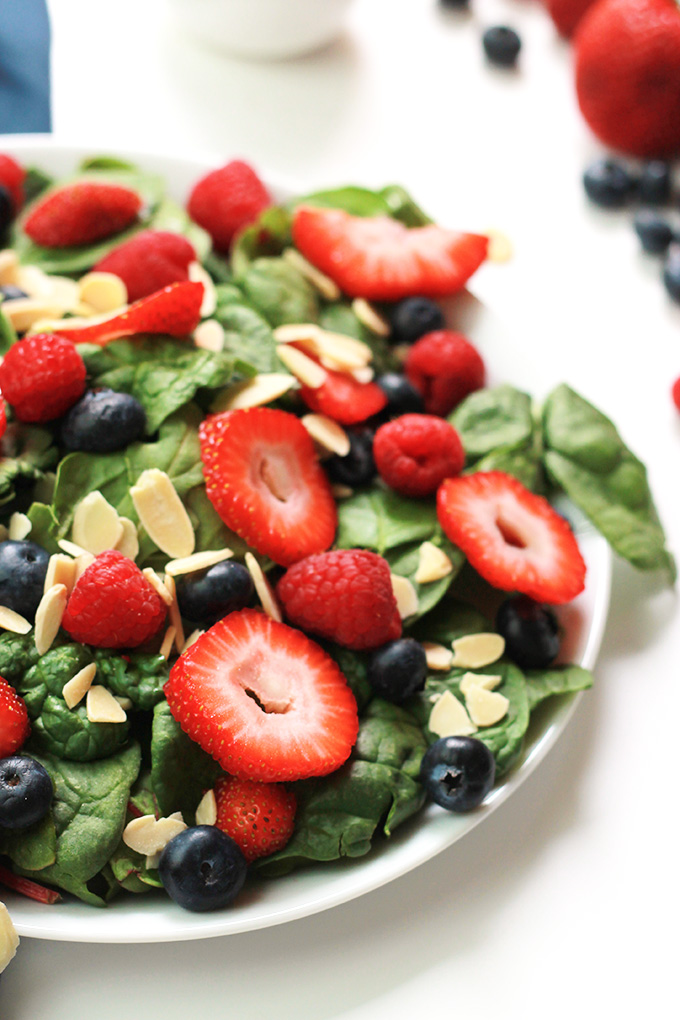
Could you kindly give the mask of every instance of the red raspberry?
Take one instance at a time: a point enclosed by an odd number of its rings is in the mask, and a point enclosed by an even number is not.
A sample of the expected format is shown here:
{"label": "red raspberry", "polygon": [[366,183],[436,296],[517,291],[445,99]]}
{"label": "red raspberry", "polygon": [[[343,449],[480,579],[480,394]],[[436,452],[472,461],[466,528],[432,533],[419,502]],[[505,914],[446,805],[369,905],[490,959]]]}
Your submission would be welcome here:
{"label": "red raspberry", "polygon": [[58,248],[85,244],[114,235],[135,221],[142,206],[141,197],[132,190],[113,184],[88,181],[79,181],[50,192],[32,206],[23,225],[25,233],[38,245]]}
{"label": "red raspberry", "polygon": [[155,292],[172,283],[186,281],[188,277],[188,265],[197,258],[194,248],[185,237],[171,232],[148,229],[140,232],[114,249],[94,266],[95,270],[114,274],[125,282],[129,302],[134,302]]}
{"label": "red raspberry", "polygon": [[24,168],[17,163],[11,156],[4,154],[0,154],[0,185],[6,189],[12,200],[15,215],[22,208],[24,201],[24,194],[23,185],[26,174]]}
{"label": "red raspberry", "polygon": [[412,497],[425,497],[435,492],[444,478],[456,476],[461,472],[465,462],[465,454],[457,431],[442,418],[419,414],[405,414],[381,426],[375,434],[373,449],[374,460],[379,474],[385,483],[400,494]]}
{"label": "red raspberry", "polygon": [[266,188],[253,169],[243,161],[235,160],[216,170],[209,173],[194,186],[188,201],[188,210],[191,217],[211,235],[215,248],[222,251],[228,251],[234,237],[240,230],[254,221],[263,210],[272,204],[272,200]]}
{"label": "red raspberry", "polygon": [[432,332],[419,339],[409,351],[405,366],[405,374],[414,387],[423,395],[426,411],[431,414],[445,416],[457,406],[469,393],[482,387],[485,379],[485,366],[477,350],[462,334],[446,329]]}
{"label": "red raspberry", "polygon": [[53,334],[34,334],[23,339],[10,348],[0,366],[0,390],[20,421],[34,423],[44,423],[60,417],[81,397],[85,389],[86,369],[82,358],[72,341]]}
{"label": "red raspberry", "polygon": [[401,621],[392,588],[389,566],[381,556],[367,550],[349,549],[331,551],[307,557],[289,568],[277,585],[277,594],[290,621],[301,629],[332,640],[346,647],[356,649],[374,648],[400,637]]}
{"label": "red raspberry", "polygon": [[680,377],[678,377],[673,385],[672,390],[672,398],[676,407],[680,412]]}
{"label": "red raspberry", "polygon": [[63,629],[77,641],[103,648],[132,648],[147,642],[158,632],[166,616],[166,605],[148,580],[134,562],[116,550],[102,552],[80,577],[69,598],[62,622]]}
{"label": "red raspberry", "polygon": [[282,783],[266,783],[229,776],[217,780],[214,790],[217,804],[216,826],[234,840],[243,852],[247,862],[269,855],[285,847],[293,832],[296,808],[296,798]]}
{"label": "red raspberry", "polygon": [[7,757],[21,748],[30,733],[30,725],[25,703],[8,682],[0,676],[0,759]]}

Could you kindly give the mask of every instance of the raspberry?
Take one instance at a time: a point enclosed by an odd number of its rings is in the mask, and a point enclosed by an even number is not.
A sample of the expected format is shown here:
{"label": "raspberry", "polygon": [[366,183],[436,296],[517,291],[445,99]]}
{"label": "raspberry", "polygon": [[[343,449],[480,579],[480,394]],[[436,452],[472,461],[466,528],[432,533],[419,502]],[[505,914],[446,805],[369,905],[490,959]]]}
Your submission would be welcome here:
{"label": "raspberry", "polygon": [[678,377],[673,385],[672,390],[672,398],[676,407],[680,412],[680,377]]}
{"label": "raspberry", "polygon": [[417,414],[405,414],[381,426],[375,434],[373,453],[378,472],[385,483],[400,494],[412,497],[425,497],[435,492],[444,478],[458,475],[465,464],[465,454],[458,433],[449,423],[439,417]]}
{"label": "raspberry", "polygon": [[289,568],[277,585],[277,594],[290,621],[304,630],[332,640],[346,647],[356,649],[374,648],[400,637],[401,621],[392,588],[389,566],[381,556],[367,550],[349,549],[332,551],[307,557]]}
{"label": "raspberry", "polygon": [[30,733],[30,725],[25,703],[9,683],[0,676],[0,759],[7,757],[21,748]]}
{"label": "raspberry", "polygon": [[216,170],[209,173],[194,186],[188,201],[188,210],[191,217],[210,234],[215,247],[222,251],[228,251],[234,237],[240,230],[254,221],[260,213],[271,204],[271,196],[253,169],[243,161],[235,160]]}
{"label": "raspberry", "polygon": [[95,265],[94,270],[115,274],[126,284],[129,302],[134,302],[155,292],[172,283],[186,281],[188,277],[188,265],[197,258],[195,250],[189,241],[181,235],[170,232],[149,229],[140,232],[114,249]]}
{"label": "raspberry", "polygon": [[142,205],[141,197],[132,190],[112,184],[87,181],[80,181],[50,192],[32,207],[24,223],[24,231],[35,243],[45,247],[56,248],[85,244],[114,235],[135,221]]}
{"label": "raspberry", "polygon": [[408,354],[405,367],[405,374],[414,387],[423,395],[426,411],[430,414],[445,416],[459,404],[469,393],[482,387],[485,379],[485,367],[481,357],[474,346],[461,334],[450,330],[439,330],[427,334],[415,343]]}
{"label": "raspberry", "polygon": [[226,776],[217,781],[214,791],[217,804],[216,826],[234,840],[240,848],[248,863],[255,859],[267,856],[284,847],[292,835],[296,809],[296,798],[280,783],[266,783]]}
{"label": "raspberry", "polygon": [[0,388],[5,399],[12,407],[19,421],[34,423],[44,423],[60,417],[81,397],[85,389],[86,369],[81,356],[71,341],[52,334],[33,334],[14,344],[6,354],[0,368]]}
{"label": "raspberry", "polygon": [[120,552],[110,550],[100,554],[82,574],[70,596],[62,622],[63,629],[77,641],[98,647],[111,648],[131,648],[145,643],[157,633],[166,616],[166,606],[154,588],[136,565]]}
{"label": "raspberry", "polygon": [[5,154],[0,154],[0,185],[6,189],[13,203],[13,210],[15,215],[22,208],[24,201],[24,192],[23,185],[26,174],[25,170],[12,157]]}

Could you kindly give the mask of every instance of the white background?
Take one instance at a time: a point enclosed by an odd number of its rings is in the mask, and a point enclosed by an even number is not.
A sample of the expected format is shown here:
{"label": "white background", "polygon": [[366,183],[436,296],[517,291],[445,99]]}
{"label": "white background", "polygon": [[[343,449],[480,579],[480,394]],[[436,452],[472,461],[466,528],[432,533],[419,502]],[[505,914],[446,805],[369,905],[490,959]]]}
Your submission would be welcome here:
{"label": "white background", "polygon": [[[235,155],[305,188],[346,183],[403,183],[444,225],[473,229],[500,228],[514,240],[515,257],[508,265],[484,267],[472,287],[507,327],[507,341],[516,358],[515,379],[541,379],[543,392],[566,380],[609,414],[647,466],[672,549],[680,551],[680,417],[670,401],[670,385],[680,371],[680,308],[671,306],[660,283],[657,262],[640,256],[627,214],[602,214],[587,207],[580,184],[583,165],[600,150],[576,112],[569,55],[537,1],[473,0],[472,15],[446,14],[431,0],[356,0],[344,36],[322,54],[290,62],[250,63],[229,59],[194,44],[170,21],[162,0],[52,0],[55,133],[61,138],[111,152],[118,146],[190,154],[213,152],[215,165]],[[148,946],[88,946],[25,940],[0,985],[1,1020],[107,1020],[127,1015],[178,1018],[205,1012],[238,1020],[361,1020],[441,1015],[490,1018],[671,1016],[676,995],[678,881],[676,768],[680,675],[680,633],[676,598],[661,582],[617,563],[610,616],[593,691],[585,696],[565,734],[537,771],[507,803],[462,841],[402,879],[345,906],[277,928],[202,942]],[[501,21],[517,26],[525,43],[518,72],[492,70],[481,57],[481,27]]]}

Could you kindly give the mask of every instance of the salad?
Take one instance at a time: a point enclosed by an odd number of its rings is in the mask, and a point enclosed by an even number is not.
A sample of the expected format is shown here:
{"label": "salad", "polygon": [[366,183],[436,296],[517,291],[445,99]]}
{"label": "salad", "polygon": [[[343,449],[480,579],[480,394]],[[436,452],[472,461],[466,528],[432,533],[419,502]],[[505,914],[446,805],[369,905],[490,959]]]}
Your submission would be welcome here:
{"label": "salad", "polygon": [[642,466],[605,415],[564,384],[537,407],[531,396],[509,385],[486,388],[483,356],[466,337],[446,327],[438,300],[460,290],[488,255],[488,238],[445,230],[432,223],[402,188],[339,188],[275,205],[252,169],[236,161],[196,182],[184,209],[167,195],[163,180],[123,161],[98,156],[83,163],[67,181],[53,181],[38,169],[0,170],[0,186],[8,193],[7,246],[0,254],[1,429],[0,674],[0,883],[51,904],[64,893],[101,908],[117,895],[169,895],[187,909],[227,909],[250,875],[277,878],[297,867],[365,854],[433,799],[449,810],[473,810],[519,759],[533,712],[547,699],[591,686],[589,671],[562,661],[554,606],[569,602],[583,589],[585,567],[570,525],[544,498],[564,493],[636,568],[675,572]]}

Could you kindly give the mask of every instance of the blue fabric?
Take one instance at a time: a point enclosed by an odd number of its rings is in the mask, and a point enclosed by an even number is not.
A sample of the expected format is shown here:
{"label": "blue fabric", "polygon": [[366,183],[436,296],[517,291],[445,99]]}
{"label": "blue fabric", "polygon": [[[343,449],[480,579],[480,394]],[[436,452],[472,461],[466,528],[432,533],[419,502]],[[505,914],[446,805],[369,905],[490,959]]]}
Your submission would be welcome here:
{"label": "blue fabric", "polygon": [[0,0],[0,133],[22,133],[49,132],[51,128],[50,85],[50,26],[45,0]]}

